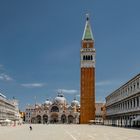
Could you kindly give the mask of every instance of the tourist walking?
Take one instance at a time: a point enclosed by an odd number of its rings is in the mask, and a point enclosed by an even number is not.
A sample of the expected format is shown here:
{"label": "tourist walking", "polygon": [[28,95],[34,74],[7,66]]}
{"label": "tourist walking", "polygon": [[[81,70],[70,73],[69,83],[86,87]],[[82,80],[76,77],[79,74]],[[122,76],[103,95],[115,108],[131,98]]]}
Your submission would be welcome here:
{"label": "tourist walking", "polygon": [[32,131],[32,126],[28,127],[30,128],[30,131]]}

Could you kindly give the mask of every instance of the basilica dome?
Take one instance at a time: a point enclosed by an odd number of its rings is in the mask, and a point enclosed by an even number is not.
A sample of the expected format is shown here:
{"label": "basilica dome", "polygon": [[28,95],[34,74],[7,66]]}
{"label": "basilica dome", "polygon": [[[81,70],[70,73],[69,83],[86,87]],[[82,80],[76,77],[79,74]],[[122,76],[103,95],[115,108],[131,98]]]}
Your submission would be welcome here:
{"label": "basilica dome", "polygon": [[45,104],[46,105],[51,105],[53,103],[48,99],[46,99]]}
{"label": "basilica dome", "polygon": [[80,106],[79,100],[78,102],[75,98],[71,103],[71,106],[78,106],[76,107]]}
{"label": "basilica dome", "polygon": [[54,100],[55,103],[60,104],[64,104],[62,105],[66,104],[66,100],[63,94],[58,94],[56,98]]}

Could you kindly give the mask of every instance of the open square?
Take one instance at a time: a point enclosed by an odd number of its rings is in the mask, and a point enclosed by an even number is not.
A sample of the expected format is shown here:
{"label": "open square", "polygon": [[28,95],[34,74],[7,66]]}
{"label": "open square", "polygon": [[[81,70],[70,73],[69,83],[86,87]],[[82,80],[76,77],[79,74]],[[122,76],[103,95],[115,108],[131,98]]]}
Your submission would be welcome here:
{"label": "open square", "polygon": [[3,140],[113,140],[140,140],[140,132],[139,130],[131,129],[116,127],[105,126],[97,125],[76,125],[72,124],[68,125],[62,125],[54,124],[44,125],[42,124],[32,125],[33,129],[31,132],[29,129],[29,125],[25,125],[27,124],[19,126],[13,127],[0,127],[0,139]]}

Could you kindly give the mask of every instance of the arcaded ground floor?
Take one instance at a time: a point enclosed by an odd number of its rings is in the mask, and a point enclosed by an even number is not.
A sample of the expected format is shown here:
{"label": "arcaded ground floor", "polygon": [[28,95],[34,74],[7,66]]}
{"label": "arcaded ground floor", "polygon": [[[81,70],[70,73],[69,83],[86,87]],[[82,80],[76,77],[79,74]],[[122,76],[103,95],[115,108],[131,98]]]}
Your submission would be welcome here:
{"label": "arcaded ground floor", "polygon": [[0,139],[3,140],[140,140],[140,130],[124,128],[107,126],[95,125],[79,125],[71,124],[67,125],[57,124],[48,124],[50,125],[44,124],[46,125],[40,124],[32,125],[33,129],[31,132],[29,129],[29,125],[25,124],[26,125],[17,126],[13,127],[9,126],[0,126]]}

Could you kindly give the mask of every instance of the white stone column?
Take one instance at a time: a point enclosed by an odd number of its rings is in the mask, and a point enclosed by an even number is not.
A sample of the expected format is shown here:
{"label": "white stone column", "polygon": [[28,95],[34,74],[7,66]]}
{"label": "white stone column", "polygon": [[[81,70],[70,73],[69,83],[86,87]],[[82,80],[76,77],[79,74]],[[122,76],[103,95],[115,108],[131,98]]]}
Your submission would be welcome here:
{"label": "white stone column", "polygon": [[125,110],[127,110],[127,102],[125,102]]}
{"label": "white stone column", "polygon": [[139,79],[139,89],[140,87],[140,77]]}
{"label": "white stone column", "polygon": [[134,107],[134,99],[132,99],[132,110]]}
{"label": "white stone column", "polygon": [[119,118],[119,126],[121,126],[121,118]]}
{"label": "white stone column", "polygon": [[120,112],[122,109],[122,104],[120,102]]}
{"label": "white stone column", "polygon": [[139,108],[140,106],[140,96],[138,97],[139,99]]}
{"label": "white stone column", "polygon": [[129,98],[129,111],[131,108],[131,100]]}
{"label": "white stone column", "polygon": [[122,112],[123,110],[123,102],[121,103],[122,105]]}
{"label": "white stone column", "polygon": [[41,124],[43,124],[43,116],[41,116]]}
{"label": "white stone column", "polygon": [[58,118],[58,123],[61,123],[61,115],[59,115]]}
{"label": "white stone column", "polygon": [[48,122],[49,124],[51,120],[51,116],[49,115],[48,115]]}
{"label": "white stone column", "polygon": [[134,92],[134,88],[133,83],[131,84],[132,90],[132,94]]}
{"label": "white stone column", "polygon": [[129,96],[130,95],[130,91],[131,89],[129,84],[128,86],[129,90],[128,91]]}
{"label": "white stone column", "polygon": [[119,113],[121,110],[121,104],[120,102],[118,108],[119,106]]}
{"label": "white stone column", "polygon": [[124,112],[126,108],[125,106],[126,106],[125,103],[126,102],[123,102],[124,106]]}
{"label": "white stone column", "polygon": [[128,115],[128,126],[130,126],[130,119]]}
{"label": "white stone column", "polygon": [[135,99],[135,108],[139,107],[137,105],[137,96]]}
{"label": "white stone column", "polygon": [[125,126],[125,121],[123,117],[122,122],[122,126]]}

